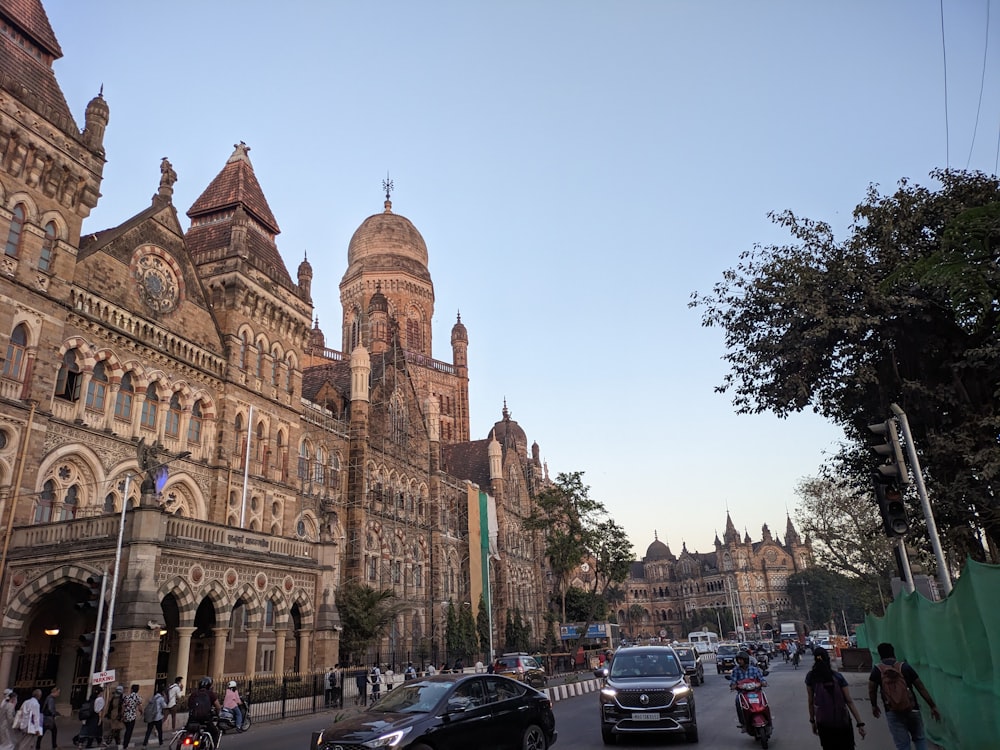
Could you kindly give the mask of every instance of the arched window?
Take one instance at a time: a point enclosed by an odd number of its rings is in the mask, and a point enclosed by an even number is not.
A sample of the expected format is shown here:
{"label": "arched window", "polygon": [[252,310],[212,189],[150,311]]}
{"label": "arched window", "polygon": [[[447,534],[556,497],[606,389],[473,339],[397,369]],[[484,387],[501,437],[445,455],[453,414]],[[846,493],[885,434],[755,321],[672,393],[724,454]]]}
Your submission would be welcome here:
{"label": "arched window", "polygon": [[5,255],[12,257],[18,257],[22,238],[25,219],[25,209],[23,204],[17,204],[14,208],[6,244],[5,247]]}
{"label": "arched window", "polygon": [[62,363],[58,372],[55,393],[55,397],[74,402],[80,400],[81,376],[77,353],[74,348],[65,353]]}
{"label": "arched window", "polygon": [[20,381],[22,376],[27,346],[27,327],[22,323],[15,327],[11,335],[8,345],[2,372],[2,376],[10,379]]}
{"label": "arched window", "polygon": [[285,375],[285,389],[287,393],[292,393],[293,389],[293,380],[292,376],[293,368],[293,361],[290,356],[286,358]]}
{"label": "arched window", "polygon": [[108,383],[108,378],[106,372],[105,361],[100,361],[95,364],[91,378],[88,386],[85,405],[89,409],[104,413]]}
{"label": "arched window", "polygon": [[35,510],[34,523],[48,523],[51,519],[53,506],[55,503],[55,483],[50,479],[44,483],[42,492],[39,494]]}
{"label": "arched window", "polygon": [[246,370],[248,353],[248,342],[246,332],[241,332],[239,337],[240,341],[239,354],[239,368],[242,370]]}
{"label": "arched window", "polygon": [[122,378],[115,403],[115,417],[122,420],[131,421],[132,415],[132,410],[135,391],[132,379],[131,373],[125,373]]}
{"label": "arched window", "polygon": [[188,434],[187,438],[189,443],[200,445],[201,440],[203,416],[201,404],[201,400],[197,400],[192,406],[188,430]]}
{"label": "arched window", "polygon": [[402,398],[399,393],[394,393],[390,401],[389,409],[390,431],[390,439],[397,444],[401,444],[405,443],[406,435],[406,415],[405,406]]}
{"label": "arched window", "polygon": [[259,422],[256,432],[255,456],[257,461],[261,463],[262,469],[266,470],[266,466],[267,448],[265,426],[263,422]]}
{"label": "arched window", "polygon": [[51,268],[56,239],[56,228],[54,222],[49,221],[44,227],[45,237],[43,241],[37,266],[39,270],[48,272]]}
{"label": "arched window", "polygon": [[319,485],[324,484],[324,474],[325,452],[322,447],[318,447],[316,451],[316,457],[313,463],[313,482]]}
{"label": "arched window", "polygon": [[348,354],[361,343],[361,321],[359,313],[356,310],[351,325],[348,346]]}
{"label": "arched window", "polygon": [[78,510],[79,490],[78,485],[74,484],[68,488],[61,507],[59,511],[59,515],[58,520],[71,520],[75,518]]}
{"label": "arched window", "polygon": [[271,385],[276,388],[279,384],[280,356],[276,347],[272,351],[271,361],[272,359],[271,380]]}
{"label": "arched window", "polygon": [[309,468],[309,457],[310,459],[309,449],[307,444],[304,440],[300,445],[298,461],[298,478],[303,481],[307,480],[309,476],[308,472]]}
{"label": "arched window", "polygon": [[407,348],[414,351],[420,351],[422,347],[421,325],[418,319],[411,318],[406,321],[406,326]]}
{"label": "arched window", "polygon": [[178,392],[174,392],[170,399],[165,422],[165,435],[178,438],[179,434],[181,411],[182,411]]}
{"label": "arched window", "polygon": [[263,348],[259,343],[256,349],[256,356],[255,373],[256,377],[261,378],[262,376],[264,355]]}
{"label": "arched window", "polygon": [[150,429],[155,429],[158,412],[159,400],[157,384],[154,382],[149,384],[143,404],[140,419],[141,426]]}

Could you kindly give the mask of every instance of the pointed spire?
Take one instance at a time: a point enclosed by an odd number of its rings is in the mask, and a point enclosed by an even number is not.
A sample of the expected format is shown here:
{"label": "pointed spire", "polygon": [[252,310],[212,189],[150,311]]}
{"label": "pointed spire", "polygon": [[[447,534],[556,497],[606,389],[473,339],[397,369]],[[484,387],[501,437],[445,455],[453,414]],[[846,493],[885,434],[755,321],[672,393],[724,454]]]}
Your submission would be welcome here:
{"label": "pointed spire", "polygon": [[794,526],[790,515],[786,515],[787,520],[786,527],[786,545],[800,544],[800,540],[799,536]]}
{"label": "pointed spire", "polygon": [[724,541],[727,543],[738,542],[739,538],[738,533],[732,520],[730,513],[727,510],[726,523],[726,529],[724,533]]}

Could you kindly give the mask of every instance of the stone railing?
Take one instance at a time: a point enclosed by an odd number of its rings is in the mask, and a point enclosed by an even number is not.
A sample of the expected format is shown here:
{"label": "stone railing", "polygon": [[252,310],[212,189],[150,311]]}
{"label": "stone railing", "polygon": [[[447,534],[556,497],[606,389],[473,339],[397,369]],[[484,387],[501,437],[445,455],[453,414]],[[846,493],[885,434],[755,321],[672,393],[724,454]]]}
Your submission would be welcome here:
{"label": "stone railing", "polygon": [[302,559],[314,559],[314,549],[311,543],[263,534],[227,526],[221,526],[183,517],[171,516],[167,520],[166,540],[192,541],[207,545],[216,545],[231,550],[235,548]]}
{"label": "stone railing", "polygon": [[11,549],[16,550],[35,550],[42,547],[70,545],[77,545],[82,542],[92,541],[114,544],[117,538],[120,519],[118,513],[66,521],[38,524],[26,527],[21,527],[14,530],[11,541]]}

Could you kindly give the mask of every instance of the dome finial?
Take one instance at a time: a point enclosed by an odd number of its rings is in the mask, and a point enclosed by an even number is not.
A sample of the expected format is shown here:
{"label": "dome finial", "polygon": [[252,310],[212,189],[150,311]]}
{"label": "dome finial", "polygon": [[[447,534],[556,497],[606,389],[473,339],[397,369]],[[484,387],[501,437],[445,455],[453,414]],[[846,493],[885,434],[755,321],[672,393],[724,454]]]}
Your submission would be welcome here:
{"label": "dome finial", "polygon": [[503,403],[502,415],[505,420],[510,418],[510,414],[507,405],[506,399],[504,396]]}
{"label": "dome finial", "polygon": [[391,192],[393,191],[394,187],[393,181],[389,177],[389,173],[387,169],[387,177],[382,181],[382,185],[386,198],[384,203],[385,213],[392,213],[392,204],[390,198]]}

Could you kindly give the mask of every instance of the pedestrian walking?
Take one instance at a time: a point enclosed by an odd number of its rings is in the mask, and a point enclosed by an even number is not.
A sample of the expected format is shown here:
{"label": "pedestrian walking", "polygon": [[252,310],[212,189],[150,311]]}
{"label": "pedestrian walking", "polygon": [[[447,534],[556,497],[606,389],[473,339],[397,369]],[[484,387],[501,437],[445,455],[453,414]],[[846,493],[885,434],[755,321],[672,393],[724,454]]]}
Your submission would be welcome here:
{"label": "pedestrian walking", "polygon": [[330,666],[324,676],[324,702],[327,709],[333,705],[335,693],[337,685],[337,676],[334,667]]}
{"label": "pedestrian walking", "polygon": [[358,692],[357,696],[355,698],[355,705],[367,706],[367,692],[368,678],[364,669],[359,669],[355,674],[355,680]]}
{"label": "pedestrian walking", "polygon": [[104,730],[107,734],[104,738],[107,745],[118,750],[121,746],[122,733],[124,729],[122,718],[122,702],[124,695],[124,685],[118,685],[107,701],[104,716],[105,721]]}
{"label": "pedestrian walking", "polygon": [[876,647],[881,661],[873,667],[869,680],[869,697],[874,718],[880,718],[881,712],[878,703],[878,693],[881,692],[888,727],[897,750],[910,750],[911,746],[917,750],[926,750],[927,744],[922,717],[913,691],[918,692],[927,704],[934,720],[940,722],[941,717],[935,702],[913,667],[904,661],[897,661],[893,644],[884,641]]}
{"label": "pedestrian walking", "polygon": [[12,689],[6,688],[3,692],[3,697],[0,703],[0,750],[14,750],[14,741],[12,724],[16,709],[17,696]]}
{"label": "pedestrian walking", "polygon": [[105,702],[103,695],[103,686],[99,685],[93,687],[90,697],[81,704],[78,716],[82,723],[79,733],[71,739],[75,747],[83,747],[85,742],[87,748],[92,748],[95,742],[99,745],[103,745],[102,721],[104,716]]}
{"label": "pedestrian walking", "polygon": [[162,746],[163,740],[162,726],[165,714],[167,701],[167,694],[168,690],[164,689],[154,694],[143,711],[143,718],[146,723],[146,729],[145,736],[142,743],[143,748],[147,747],[150,738],[153,731],[156,730],[159,745]]}
{"label": "pedestrian walking", "polygon": [[[47,731],[51,734],[51,746],[53,750],[57,750],[58,747],[56,718],[59,714],[56,708],[56,700],[59,696],[61,691],[59,687],[53,687],[42,703],[41,709],[43,733]],[[36,750],[40,750],[43,735],[39,735],[35,746]]]}
{"label": "pedestrian walking", "polygon": [[853,715],[860,736],[864,739],[866,735],[865,725],[852,698],[846,678],[832,669],[829,654],[824,648],[816,647],[813,654],[815,662],[805,679],[809,717],[814,733],[818,735],[822,750],[855,750],[855,740],[851,719]]}
{"label": "pedestrian walking", "polygon": [[35,689],[29,698],[25,700],[15,714],[13,725],[16,750],[34,750],[37,739],[43,734],[40,699],[42,694],[40,689]]}
{"label": "pedestrian walking", "polygon": [[381,672],[377,664],[374,664],[369,675],[369,680],[372,687],[371,693],[372,703],[376,702],[380,696],[382,677]]}
{"label": "pedestrian walking", "polygon": [[139,684],[132,684],[130,693],[123,698],[122,703],[122,722],[124,726],[124,732],[122,742],[122,747],[127,749],[130,745],[132,736],[136,722],[142,711],[143,701],[139,693]]}
{"label": "pedestrian walking", "polygon": [[180,699],[183,694],[183,678],[178,675],[168,689],[167,694],[166,712],[171,717],[171,729],[176,731],[176,717]]}

